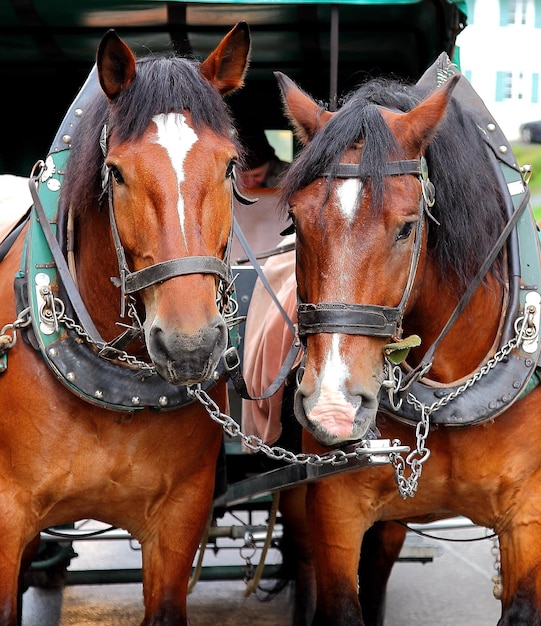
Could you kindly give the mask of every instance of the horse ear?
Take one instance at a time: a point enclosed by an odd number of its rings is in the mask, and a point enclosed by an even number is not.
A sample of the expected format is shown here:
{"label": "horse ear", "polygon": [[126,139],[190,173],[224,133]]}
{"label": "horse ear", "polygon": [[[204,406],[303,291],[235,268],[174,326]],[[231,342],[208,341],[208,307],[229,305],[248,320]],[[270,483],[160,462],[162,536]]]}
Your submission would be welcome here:
{"label": "horse ear", "polygon": [[307,144],[313,137],[329,120],[332,117],[333,113],[324,110],[307,94],[301,89],[287,76],[277,71],[274,74],[278,82],[282,96],[285,112],[292,124],[295,130],[295,134],[302,144]]}
{"label": "horse ear", "polygon": [[135,77],[136,71],[136,60],[134,54],[130,49],[120,38],[112,28],[104,36],[101,41],[97,53],[97,64],[99,80],[101,86],[105,94],[111,101],[117,98],[121,91],[129,86]]}
{"label": "horse ear", "polygon": [[221,95],[225,95],[243,86],[251,49],[251,40],[249,28],[246,22],[239,22],[222,40],[216,49],[200,64],[200,72],[206,80],[210,82]]}
{"label": "horse ear", "polygon": [[400,144],[404,146],[407,152],[417,155],[423,151],[433,138],[439,125],[443,118],[452,93],[460,77],[459,73],[455,74],[421,103],[407,113],[398,113],[385,109],[381,109],[382,115]]}

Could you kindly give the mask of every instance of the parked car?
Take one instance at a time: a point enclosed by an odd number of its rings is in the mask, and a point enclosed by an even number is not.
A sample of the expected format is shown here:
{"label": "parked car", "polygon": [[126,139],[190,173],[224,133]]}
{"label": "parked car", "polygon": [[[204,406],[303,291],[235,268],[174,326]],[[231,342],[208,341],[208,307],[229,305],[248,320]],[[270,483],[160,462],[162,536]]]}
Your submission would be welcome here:
{"label": "parked car", "polygon": [[522,124],[520,127],[520,137],[524,143],[541,143],[541,120]]}

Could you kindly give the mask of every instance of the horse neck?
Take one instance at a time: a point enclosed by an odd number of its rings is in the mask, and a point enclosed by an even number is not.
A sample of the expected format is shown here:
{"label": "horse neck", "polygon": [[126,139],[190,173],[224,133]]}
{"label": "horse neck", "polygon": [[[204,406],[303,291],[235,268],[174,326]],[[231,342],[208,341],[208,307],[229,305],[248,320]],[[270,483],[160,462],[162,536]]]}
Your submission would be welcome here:
{"label": "horse neck", "polygon": [[[471,298],[469,303],[438,346],[429,378],[444,383],[454,382],[474,372],[493,350],[499,332],[503,301],[503,287],[495,277],[489,276],[484,284],[480,285]],[[417,283],[421,285],[418,295],[410,311],[404,321],[404,328],[407,334],[417,333],[422,339],[421,347],[413,351],[410,364],[415,366],[423,355],[431,346],[452,314],[460,298],[461,290],[457,288],[456,281],[443,278],[435,265],[429,262]]]}
{"label": "horse neck", "polygon": [[96,206],[75,221],[75,261],[77,281],[81,296],[90,315],[97,329],[107,341],[119,334],[119,326],[115,323],[119,320],[120,300],[120,290],[111,282],[111,277],[117,277],[119,272],[117,258],[112,239],[110,224],[107,210],[103,207],[100,211]]}

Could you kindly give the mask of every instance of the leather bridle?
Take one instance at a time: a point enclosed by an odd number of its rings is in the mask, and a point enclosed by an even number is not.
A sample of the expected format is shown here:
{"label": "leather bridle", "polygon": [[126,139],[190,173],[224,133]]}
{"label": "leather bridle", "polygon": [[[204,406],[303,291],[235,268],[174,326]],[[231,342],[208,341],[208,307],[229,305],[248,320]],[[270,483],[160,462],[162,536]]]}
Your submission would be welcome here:
{"label": "leather bridle", "polygon": [[[163,261],[133,272],[129,269],[124,249],[119,234],[114,213],[113,186],[109,170],[105,165],[102,169],[102,187],[108,198],[109,213],[112,235],[117,256],[119,269],[119,279],[111,279],[121,289],[121,306],[120,315],[124,318],[126,306],[127,297],[152,285],[157,284],[178,276],[194,274],[212,274],[225,284],[225,288],[216,292],[228,292],[231,281],[231,273],[230,260],[233,232],[232,226],[229,235],[223,260],[213,256],[191,256]],[[232,187],[231,216],[233,224],[233,195],[245,205],[253,202],[246,198],[238,191],[233,170],[231,175]],[[104,158],[107,154],[107,126],[103,127],[100,144]]]}
{"label": "leather bridle", "polygon": [[[425,158],[422,156],[418,159],[386,162],[381,175],[389,176],[413,175],[419,177],[422,187],[422,194],[420,200],[419,218],[415,228],[415,236],[410,263],[408,279],[400,302],[397,307],[392,307],[369,304],[360,304],[336,302],[298,303],[298,335],[305,342],[307,335],[323,333],[341,333],[353,335],[400,338],[402,331],[402,320],[414,282],[422,244],[424,225],[424,213],[430,214],[427,208],[434,205],[434,189],[428,178],[428,172]],[[321,175],[328,178],[360,178],[359,165],[340,163],[330,172],[325,172]]]}

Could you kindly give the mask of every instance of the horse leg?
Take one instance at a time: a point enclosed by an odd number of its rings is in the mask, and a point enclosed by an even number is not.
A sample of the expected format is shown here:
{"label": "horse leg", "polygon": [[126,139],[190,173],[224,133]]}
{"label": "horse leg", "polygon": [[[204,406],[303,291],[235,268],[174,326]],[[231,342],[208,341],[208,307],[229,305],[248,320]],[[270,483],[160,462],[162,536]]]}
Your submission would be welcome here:
{"label": "horse leg", "polygon": [[[20,535],[14,536],[9,530],[17,531],[14,525],[10,530],[3,528],[4,532],[0,549],[0,626],[16,626],[21,623],[22,610],[22,587],[21,585],[23,573],[21,566],[25,542]],[[12,524],[17,524],[14,520]]]}
{"label": "horse leg", "polygon": [[394,564],[399,556],[407,531],[405,527],[393,521],[387,522],[376,522],[365,534],[363,538],[359,568],[359,596],[361,604],[363,618],[366,626],[383,626],[384,622],[386,589],[388,580]]}
{"label": "horse leg", "polygon": [[295,585],[294,626],[307,626],[312,624],[316,601],[316,586],[312,547],[308,534],[306,515],[306,487],[302,486],[282,491],[280,495],[280,509],[284,522],[284,534],[287,539],[287,543],[283,550],[284,558],[293,562]]}
{"label": "horse leg", "polygon": [[514,523],[499,535],[502,581],[503,585],[502,596],[502,616],[497,626],[541,626],[541,545],[539,541],[541,534],[541,518],[529,519],[527,523],[521,524]]}
{"label": "horse leg", "polygon": [[372,520],[363,520],[363,513],[360,506],[360,499],[354,488],[356,482],[343,476],[335,476],[308,485],[307,502],[307,516],[315,559],[317,586],[317,606],[313,626],[361,626],[363,621],[358,594],[358,567],[363,533],[372,525]]}
{"label": "horse leg", "polygon": [[28,582],[25,580],[26,574],[30,567],[38,551],[40,543],[40,536],[38,533],[26,547],[22,555],[18,581],[17,607],[18,623],[20,625],[22,618],[22,607],[23,595],[28,587]]}
{"label": "horse leg", "polygon": [[[190,499],[178,499],[174,506],[162,508],[152,521],[151,526],[154,532],[153,536],[142,540],[143,591],[145,608],[145,615],[141,626],[187,626],[187,589],[193,562],[210,510],[210,500],[206,497],[196,501],[192,495]],[[194,491],[199,489],[198,481],[194,481]]]}

